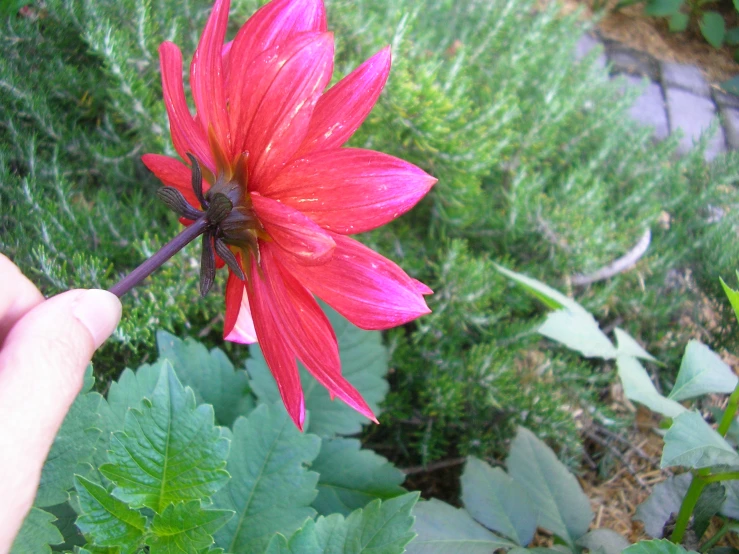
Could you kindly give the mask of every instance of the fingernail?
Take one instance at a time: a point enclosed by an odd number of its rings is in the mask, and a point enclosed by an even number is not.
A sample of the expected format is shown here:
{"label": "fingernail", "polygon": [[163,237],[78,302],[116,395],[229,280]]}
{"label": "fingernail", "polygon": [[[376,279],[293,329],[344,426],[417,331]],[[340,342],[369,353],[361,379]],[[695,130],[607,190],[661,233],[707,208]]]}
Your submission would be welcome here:
{"label": "fingernail", "polygon": [[113,333],[121,317],[121,303],[115,295],[103,290],[85,290],[78,298],[71,314],[86,327],[92,337],[96,350]]}

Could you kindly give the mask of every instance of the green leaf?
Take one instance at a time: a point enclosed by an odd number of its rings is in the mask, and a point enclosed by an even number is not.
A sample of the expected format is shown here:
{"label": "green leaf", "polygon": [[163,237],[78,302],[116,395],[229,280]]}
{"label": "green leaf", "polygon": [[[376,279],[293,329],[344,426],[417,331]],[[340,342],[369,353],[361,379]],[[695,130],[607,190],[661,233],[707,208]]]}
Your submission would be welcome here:
{"label": "green leaf", "polygon": [[712,517],[717,514],[723,505],[727,498],[726,488],[719,482],[714,482],[707,485],[702,491],[693,511],[693,529],[696,533],[696,537],[699,539],[703,536],[709,525]]}
{"label": "green leaf", "polygon": [[601,528],[590,531],[577,541],[577,545],[585,548],[594,553],[599,552],[603,554],[619,554],[630,545],[629,541],[617,532],[606,528]]}
{"label": "green leaf", "polygon": [[402,495],[406,492],[401,486],[405,478],[404,474],[384,458],[369,450],[361,450],[361,441],[353,439],[336,438],[323,440],[319,455],[311,465],[311,469],[320,475],[318,483],[318,494],[312,505],[322,516],[337,513],[347,515],[356,509],[361,508],[374,499],[387,499]]}
{"label": "green leaf", "polygon": [[726,494],[726,499],[720,510],[721,514],[735,520],[739,519],[739,481],[735,480],[725,481],[724,483]]}
{"label": "green leaf", "polygon": [[669,16],[679,11],[685,0],[648,0],[644,10],[647,15],[658,17]]}
{"label": "green leaf", "polygon": [[739,96],[739,74],[730,79],[725,81],[720,84],[721,88],[728,93],[733,94]]}
{"label": "green leaf", "polygon": [[676,382],[668,398],[679,401],[711,393],[732,393],[739,381],[731,369],[720,357],[699,341],[691,340],[687,345],[677,377]]}
{"label": "green leaf", "polygon": [[496,264],[497,271],[515,281],[524,288],[527,292],[541,301],[548,307],[554,310],[558,310],[563,308],[570,312],[591,315],[587,311],[575,301],[560,292],[537,280],[526,276],[522,274],[514,272]]}
{"label": "green leaf", "polygon": [[103,397],[96,393],[84,393],[77,396],[65,418],[60,429],[55,438],[43,467],[39,487],[34,503],[37,507],[46,507],[56,505],[67,501],[68,497],[67,491],[74,486],[74,473],[80,471],[80,465],[91,461],[95,449],[95,445],[100,436],[100,418],[98,411]]}
{"label": "green leaf", "polygon": [[164,331],[159,331],[156,336],[160,357],[170,360],[182,384],[193,389],[198,404],[204,403],[213,405],[217,423],[230,427],[238,416],[248,414],[254,407],[255,403],[249,386],[246,372],[242,370],[235,371],[233,366],[224,352],[216,348],[209,352],[203,345],[191,339],[182,340]]}
{"label": "green leaf", "polygon": [[[376,331],[366,331],[358,328],[330,308],[323,307],[333,327],[338,340],[342,366],[342,374],[361,394],[377,416],[380,412],[379,406],[388,391],[388,384],[384,378],[388,368],[388,353],[382,342],[381,333]],[[340,401],[331,400],[328,391],[315,380],[301,365],[300,370],[305,399],[306,408],[310,413],[309,426],[305,429],[322,437],[356,434],[361,431],[362,425],[368,423],[367,419]],[[251,378],[250,384],[261,402],[270,404],[278,401],[280,397],[274,380],[257,344],[249,346],[251,358],[247,361],[247,370]]]}
{"label": "green leaf", "polygon": [[468,457],[461,479],[463,505],[471,516],[487,528],[508,537],[516,543],[525,546],[530,543],[536,530],[537,513],[525,488],[510,477],[501,468],[493,468],[486,463],[474,457]]}
{"label": "green leaf", "polygon": [[407,550],[408,554],[455,554],[459,553],[472,554],[488,554],[502,548],[509,548],[514,547],[515,543],[495,535],[474,520],[466,510],[456,508],[436,499],[420,502],[415,507],[413,513],[415,517],[414,530],[419,536],[408,545]]}
{"label": "green leaf", "polygon": [[692,474],[686,473],[676,476],[672,476],[654,486],[651,495],[641,504],[637,508],[634,519],[643,522],[645,531],[653,538],[662,538],[664,527],[673,514],[677,514],[692,479]]}
{"label": "green leaf", "polygon": [[682,466],[694,469],[705,468],[720,465],[735,467],[739,466],[739,454],[728,444],[724,438],[708,425],[700,414],[693,412],[685,412],[674,419],[673,424],[664,436],[664,446],[661,463],[661,467]]}
{"label": "green leaf", "polygon": [[591,314],[561,310],[549,314],[542,326],[538,329],[539,333],[553,340],[561,343],[571,349],[580,352],[584,357],[593,358],[612,359],[616,357],[616,350],[610,340],[600,329],[597,322]]}
{"label": "green leaf", "polygon": [[660,540],[642,541],[625,549],[622,554],[698,554],[694,551],[689,551],[681,546],[664,539]]}
{"label": "green leaf", "polygon": [[586,533],[593,516],[589,501],[575,478],[557,458],[553,451],[529,430],[519,426],[518,432],[512,444],[506,463],[509,475],[527,490],[531,499],[538,510],[537,525],[550,531],[572,546],[576,540]]}
{"label": "green leaf", "polygon": [[[739,321],[739,291],[737,291],[728,286],[722,278],[719,278],[724,291],[728,298],[735,314],[735,315]],[[736,31],[737,38],[737,42],[739,42],[739,27],[731,30],[730,32]],[[728,42],[728,35],[727,40]]]}
{"label": "green leaf", "polygon": [[725,21],[722,15],[713,11],[705,11],[701,17],[700,26],[700,30],[707,42],[716,48],[721,48],[724,41],[726,30]]}
{"label": "green leaf", "polygon": [[57,545],[63,543],[64,539],[58,529],[53,523],[56,519],[53,515],[36,507],[32,507],[25,519],[18,534],[15,538],[10,550],[10,554],[42,554],[51,553],[51,549],[49,545]]}
{"label": "green leaf", "polygon": [[[61,533],[63,539],[63,543],[54,549],[60,551],[72,550],[76,546],[81,546],[85,544],[85,540],[75,523],[78,516],[68,501],[61,504],[47,508],[48,512],[55,516],[56,520],[54,524]],[[76,499],[76,492],[74,494]]]}
{"label": "green leaf", "polygon": [[230,510],[207,510],[202,508],[200,501],[195,500],[183,503],[171,504],[166,507],[162,513],[154,516],[151,527],[152,536],[147,539],[146,543],[150,548],[150,554],[161,554],[190,553],[195,554],[213,544],[213,534],[225,524],[235,514]]}
{"label": "green leaf", "polygon": [[655,412],[668,417],[675,417],[686,412],[686,408],[675,401],[664,397],[657,391],[646,370],[637,359],[630,356],[618,356],[616,361],[618,372],[624,391],[625,396],[630,400],[642,404]]}
{"label": "green leaf", "polygon": [[113,495],[135,507],[148,507],[159,513],[171,502],[206,499],[225,484],[229,477],[224,469],[229,446],[228,440],[223,437],[219,428],[213,425],[213,408],[209,405],[196,406],[192,389],[184,389],[178,380],[169,362],[165,361],[161,368],[159,380],[149,400],[145,399],[141,410],[131,409],[125,417],[124,432],[115,432],[111,440],[110,463],[99,468],[105,476],[116,484]]}
{"label": "green leaf", "polygon": [[631,336],[620,328],[615,328],[614,332],[617,346],[617,356],[628,356],[658,363],[660,362],[650,354]]}
{"label": "green leaf", "polygon": [[318,475],[305,467],[318,456],[321,441],[317,436],[299,432],[288,416],[282,404],[269,405],[259,405],[247,418],[239,417],[234,424],[232,446],[227,468],[232,477],[228,485],[213,497],[214,507],[236,511],[236,515],[215,535],[216,544],[228,552],[261,553],[267,546],[272,535],[277,532],[289,534],[300,527],[306,519],[316,514],[310,506],[315,497]]}
{"label": "green leaf", "polygon": [[689,15],[681,12],[678,12],[671,15],[669,19],[669,30],[672,32],[682,32],[686,30],[688,26],[690,20]]}
{"label": "green leaf", "polygon": [[138,512],[129,508],[125,503],[115,498],[102,487],[80,476],[76,476],[75,481],[81,512],[76,524],[84,534],[91,536],[97,546],[119,547],[122,554],[135,553],[141,545],[146,526],[146,518]]}
{"label": "green leaf", "polygon": [[105,402],[101,408],[106,430],[110,432],[123,431],[126,415],[130,409],[141,409],[144,398],[150,398],[159,379],[165,363],[162,361],[152,365],[145,364],[138,368],[135,372],[127,368],[122,372],[117,381],[111,382]]}

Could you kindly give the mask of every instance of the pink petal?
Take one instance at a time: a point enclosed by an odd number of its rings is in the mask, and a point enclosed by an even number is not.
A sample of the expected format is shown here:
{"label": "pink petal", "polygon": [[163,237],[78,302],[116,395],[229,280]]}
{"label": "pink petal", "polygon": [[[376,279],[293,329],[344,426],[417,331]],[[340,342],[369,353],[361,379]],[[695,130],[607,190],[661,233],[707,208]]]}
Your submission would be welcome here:
{"label": "pink petal", "polygon": [[306,132],[315,103],[330,79],[333,66],[333,37],[331,33],[311,34],[302,35],[283,47],[277,46],[259,55],[246,70],[232,75],[229,92],[231,123],[235,152],[249,151],[249,188],[258,192],[262,183],[268,183],[293,155],[299,146]]}
{"label": "pink petal", "polygon": [[391,59],[390,47],[388,46],[370,58],[322,95],[315,108],[308,132],[295,157],[300,157],[315,151],[341,147],[361,125],[375,104],[385,84],[390,71]]}
{"label": "pink petal", "polygon": [[400,159],[375,151],[350,148],[317,151],[293,162],[284,168],[271,183],[263,187],[263,194],[299,210],[320,226],[340,234],[352,234],[368,231],[390,222],[413,207],[432,187],[436,179],[415,166]]}
{"label": "pink petal", "polygon": [[225,301],[225,306],[224,339],[233,342],[244,344],[249,344],[257,342],[256,334],[249,304],[248,295],[244,294],[245,283],[229,270],[229,275],[226,288]]}
{"label": "pink petal", "polygon": [[[142,156],[142,161],[147,168],[152,171],[157,178],[165,185],[177,189],[194,208],[201,209],[200,204],[195,195],[192,189],[191,174],[191,169],[176,159],[166,156],[154,154],[146,154]],[[210,185],[203,180],[203,188],[206,192]]]}
{"label": "pink petal", "polygon": [[299,281],[313,293],[325,301],[355,325],[364,329],[386,329],[406,323],[430,312],[415,281],[394,263],[354,240],[341,235],[332,235],[337,245],[330,262],[320,266],[302,266],[294,263],[286,256],[281,258],[282,262]]}
{"label": "pink petal", "polygon": [[223,149],[230,153],[229,121],[226,109],[226,102],[222,56],[229,12],[230,0],[216,0],[192,60],[190,68],[190,76],[191,88],[200,123],[205,131],[212,125],[217,140]]}
{"label": "pink petal", "polygon": [[277,201],[253,193],[251,197],[255,211],[267,234],[271,237],[275,244],[294,257],[296,261],[302,264],[312,265],[323,264],[329,261],[336,245],[332,237],[302,213]]}
{"label": "pink petal", "polygon": [[418,293],[424,295],[429,295],[433,294],[433,290],[422,282],[412,278],[412,280],[415,286]]}
{"label": "pink petal", "polygon": [[[274,0],[257,10],[241,28],[234,39],[229,56],[228,74],[242,72],[254,59],[258,54],[269,49],[276,44],[283,44],[295,38],[298,34],[306,32],[325,32],[327,28],[325,9],[322,0]],[[234,66],[229,65],[232,59]]]}
{"label": "pink petal", "polygon": [[267,244],[262,249],[262,266],[265,281],[269,284],[272,295],[271,302],[275,319],[283,335],[290,344],[294,352],[307,369],[332,395],[341,399],[351,407],[376,422],[374,414],[356,389],[341,376],[341,365],[336,338],[329,321],[312,296],[289,272],[282,268],[277,259],[278,254],[271,245]]}
{"label": "pink petal", "polygon": [[164,100],[168,115],[173,144],[182,159],[187,159],[186,154],[191,152],[200,162],[213,169],[213,161],[207,143],[206,137],[201,127],[196,124],[190,112],[185,98],[182,77],[182,56],[178,47],[170,42],[163,42],[159,49]]}
{"label": "pink petal", "polygon": [[275,318],[275,307],[269,286],[261,276],[255,260],[252,260],[249,279],[250,283],[246,288],[253,315],[256,332],[262,351],[268,366],[275,379],[279,391],[288,413],[299,429],[303,429],[305,414],[304,398],[294,352],[285,337],[283,327]]}

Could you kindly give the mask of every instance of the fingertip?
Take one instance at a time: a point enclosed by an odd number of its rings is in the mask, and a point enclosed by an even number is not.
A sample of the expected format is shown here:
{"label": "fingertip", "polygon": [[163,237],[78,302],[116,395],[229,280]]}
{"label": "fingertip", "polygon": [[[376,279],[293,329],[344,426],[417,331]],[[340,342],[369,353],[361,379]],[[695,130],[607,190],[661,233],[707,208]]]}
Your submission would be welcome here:
{"label": "fingertip", "polygon": [[71,314],[87,329],[92,339],[95,349],[99,348],[103,343],[114,331],[121,318],[122,308],[120,301],[117,296],[105,290],[93,289],[84,291],[77,297]]}

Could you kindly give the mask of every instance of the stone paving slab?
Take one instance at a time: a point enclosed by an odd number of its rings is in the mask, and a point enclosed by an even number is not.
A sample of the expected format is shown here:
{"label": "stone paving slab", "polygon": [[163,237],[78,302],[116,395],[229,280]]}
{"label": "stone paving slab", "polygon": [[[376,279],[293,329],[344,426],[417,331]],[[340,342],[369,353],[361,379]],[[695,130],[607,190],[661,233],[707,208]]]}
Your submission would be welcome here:
{"label": "stone paving slab", "polygon": [[711,93],[710,88],[701,71],[698,67],[685,64],[670,62],[660,62],[660,66],[663,85],[667,88],[672,87],[680,88],[688,91],[696,95],[708,97]]}
{"label": "stone paving slab", "polygon": [[591,35],[587,33],[581,37],[576,45],[575,54],[575,58],[579,61],[586,57],[594,48],[600,48],[601,52],[596,59],[595,63],[598,67],[605,68],[607,65],[607,57],[602,43]]}
{"label": "stone paving slab", "polygon": [[642,93],[636,100],[630,110],[631,117],[638,123],[645,126],[650,126],[654,128],[656,138],[660,140],[667,138],[670,132],[664,98],[663,99],[662,89],[659,84],[647,80],[643,77],[639,77],[631,75],[623,75],[629,86],[644,89]]}
{"label": "stone paving slab", "polygon": [[[718,118],[716,106],[710,98],[702,97],[678,88],[668,88],[666,92],[667,106],[670,128],[673,132],[679,129],[683,133],[678,150],[682,153],[686,153],[692,149],[695,142],[699,140],[703,132],[707,130]],[[719,125],[717,131],[708,144],[705,157],[710,161],[719,154],[726,151],[726,144],[722,127]]]}
{"label": "stone paving slab", "polygon": [[653,80],[658,80],[659,74],[659,67],[655,60],[648,55],[623,46],[618,43],[606,42],[605,44],[609,61],[611,65],[613,73],[628,73],[634,75],[647,76]]}

